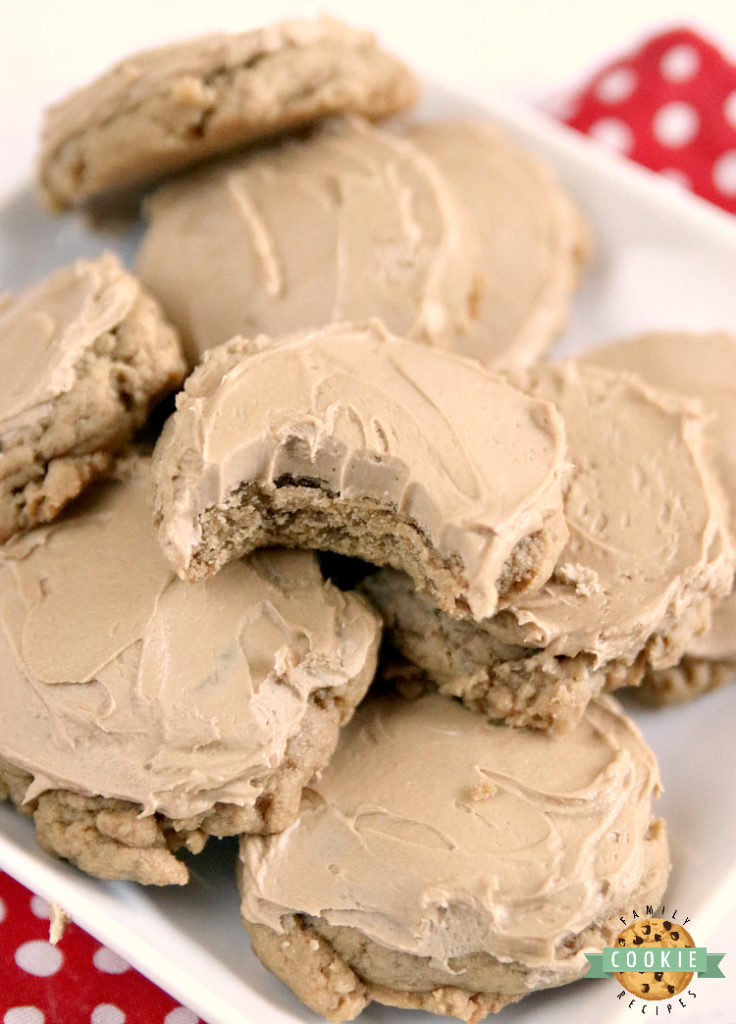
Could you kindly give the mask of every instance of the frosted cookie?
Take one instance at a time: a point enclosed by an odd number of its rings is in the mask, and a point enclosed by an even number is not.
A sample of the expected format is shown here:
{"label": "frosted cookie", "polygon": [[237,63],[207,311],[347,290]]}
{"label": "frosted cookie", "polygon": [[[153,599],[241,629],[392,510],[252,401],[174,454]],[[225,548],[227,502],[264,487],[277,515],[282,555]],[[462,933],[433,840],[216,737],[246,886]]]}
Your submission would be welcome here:
{"label": "frosted cookie", "polygon": [[[729,520],[732,536],[736,536],[736,336],[724,333],[702,334],[683,332],[660,332],[616,343],[586,354],[586,362],[635,372],[650,384],[701,400],[711,415],[705,425],[706,454],[712,463],[729,504]],[[688,646],[686,655],[678,665],[660,672],[648,672],[638,694],[642,700],[655,705],[686,700],[715,688],[732,679],[736,671],[736,591],[716,604],[710,629],[703,636],[696,636]]]}
{"label": "frosted cookie", "polygon": [[[362,581],[360,588],[382,614],[392,644],[419,672],[422,688],[436,688],[443,694],[460,698],[468,708],[506,725],[568,732],[575,728],[589,701],[602,691],[638,685],[644,673],[643,657],[636,658],[631,665],[617,659],[598,666],[592,653],[580,653],[575,656],[556,656],[543,649],[505,642],[493,632],[493,618],[480,623],[455,618],[438,608],[431,598],[417,591],[407,575],[388,569],[384,569]],[[399,690],[407,672],[398,672]]]}
{"label": "frosted cookie", "polygon": [[512,724],[566,730],[574,726],[589,699],[601,690],[638,683],[646,665],[659,668],[676,664],[698,630],[709,620],[711,603],[730,587],[734,555],[726,533],[722,498],[703,456],[705,419],[697,410],[672,394],[654,391],[631,375],[570,362],[556,366],[540,366],[518,377],[533,396],[554,402],[565,422],[571,471],[567,479],[564,508],[570,536],[550,579],[540,588],[511,601],[510,606],[479,624],[454,622],[393,573],[364,584],[386,619],[393,642],[402,654],[428,673],[441,689],[491,717]]}
{"label": "frosted cookie", "polygon": [[205,159],[289,129],[299,128],[329,114],[353,112],[375,120],[412,104],[417,94],[416,82],[406,66],[377,46],[374,36],[326,16],[315,20],[290,20],[235,35],[222,33],[153,49],[131,56],[47,111],[43,127],[39,172],[39,192],[46,205],[59,210],[89,199],[136,188]]}
{"label": "frosted cookie", "polygon": [[481,275],[475,319],[469,329],[445,339],[444,346],[477,359],[489,366],[506,368],[527,366],[539,359],[565,325],[572,295],[590,251],[589,235],[581,217],[556,180],[552,171],[503,136],[501,132],[487,122],[448,121],[411,126],[406,136],[433,159],[470,212],[481,239],[479,270]]}
{"label": "frosted cookie", "polygon": [[478,238],[469,217],[433,163],[412,143],[357,119],[336,120],[310,136],[260,149],[202,174],[165,186],[145,205],[150,224],[138,255],[137,270],[181,331],[192,363],[197,363],[204,351],[237,335],[282,335],[335,322],[378,316],[395,334],[437,343],[469,327],[478,279]]}
{"label": "frosted cookie", "polygon": [[344,731],[332,761],[304,793],[298,821],[278,836],[242,838],[240,858],[241,914],[257,956],[310,1007],[335,1022],[353,1019],[372,1001],[455,1016],[472,1023],[533,991],[573,982],[589,970],[584,952],[610,944],[620,929],[619,915],[657,901],[663,893],[669,868],[664,823],[652,819],[652,800],[659,792],[657,763],[633,724],[609,697],[590,704],[573,735],[563,737],[496,726],[436,693],[409,702],[396,697],[368,698]]}
{"label": "frosted cookie", "polygon": [[404,569],[441,606],[454,615],[481,618],[495,611],[497,604],[547,579],[566,537],[561,507],[561,475],[565,467],[564,435],[559,417],[550,404],[531,399],[486,372],[477,363],[392,336],[376,320],[365,324],[336,325],[277,341],[236,338],[215,350],[189,378],[154,452],[155,510],[161,544],[174,569],[185,579],[203,578],[256,547],[273,544],[326,550]]}
{"label": "frosted cookie", "polygon": [[303,785],[330,758],[339,730],[365,692],[373,676],[380,630],[376,616],[362,599],[325,583],[312,553],[282,551],[260,552],[247,562],[235,562],[212,579],[191,586],[176,579],[159,549],[146,496],[150,486],[150,462],[142,459],[130,479],[105,483],[86,497],[73,514],[7,544],[0,565],[0,690],[3,712],[0,728],[0,773],[7,795],[33,814],[41,844],[99,878],[129,878],[149,884],[184,884],[188,868],[172,854],[181,845],[198,852],[208,836],[283,829],[296,815]]}
{"label": "frosted cookie", "polygon": [[154,403],[180,384],[186,372],[178,335],[164,319],[157,303],[142,290],[137,280],[123,269],[116,257],[108,252],[93,262],[79,261],[35,285],[0,297],[0,542],[21,530],[51,519],[92,480],[111,469],[116,454],[145,421]]}

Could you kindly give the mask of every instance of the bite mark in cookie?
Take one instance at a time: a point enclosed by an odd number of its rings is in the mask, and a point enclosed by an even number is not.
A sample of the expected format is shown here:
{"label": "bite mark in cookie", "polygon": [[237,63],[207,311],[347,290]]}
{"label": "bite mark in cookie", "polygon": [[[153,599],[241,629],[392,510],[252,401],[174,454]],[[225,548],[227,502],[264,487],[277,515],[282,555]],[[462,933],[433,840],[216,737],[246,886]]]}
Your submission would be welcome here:
{"label": "bite mark in cookie", "polygon": [[234,339],[212,352],[190,378],[155,450],[156,516],[162,545],[175,570],[186,579],[206,577],[233,559],[263,545],[275,544],[328,550],[403,569],[453,615],[480,618],[546,579],[565,540],[561,488],[565,465],[564,436],[552,405],[527,398],[471,361],[390,335],[378,321],[372,323],[335,325],[277,341]]}

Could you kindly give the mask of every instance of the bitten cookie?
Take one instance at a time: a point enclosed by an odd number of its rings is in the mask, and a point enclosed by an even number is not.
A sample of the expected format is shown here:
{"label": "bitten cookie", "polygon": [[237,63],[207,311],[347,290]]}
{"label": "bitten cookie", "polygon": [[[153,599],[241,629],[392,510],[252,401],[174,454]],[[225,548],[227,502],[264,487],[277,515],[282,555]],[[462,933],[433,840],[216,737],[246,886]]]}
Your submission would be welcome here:
{"label": "bitten cookie", "polygon": [[589,967],[584,952],[611,944],[619,929],[618,915],[657,901],[663,892],[669,868],[664,823],[652,818],[652,800],[659,790],[656,761],[635,727],[608,697],[590,704],[573,735],[562,737],[492,725],[448,698],[433,693],[413,701],[375,696],[363,703],[341,737],[333,760],[305,791],[298,820],[277,837],[242,837],[240,858],[241,914],[257,955],[313,1009],[334,1021],[352,1020],[372,1001],[451,1015],[472,1023],[533,991],[565,984],[583,976]]}
{"label": "bitten cookie", "polygon": [[[643,945],[652,945],[662,947],[695,948],[695,942],[685,928],[673,921],[656,918],[646,918],[634,923],[619,934],[616,942],[617,946],[632,947]],[[644,1000],[657,1000],[675,996],[685,989],[692,979],[693,972],[622,972],[614,975],[626,989]]]}
{"label": "bitten cookie", "polygon": [[724,501],[703,454],[706,420],[699,411],[673,394],[653,390],[632,375],[571,362],[553,366],[541,366],[516,377],[534,396],[554,402],[565,422],[571,471],[567,479],[564,505],[570,536],[550,579],[539,589],[513,600],[506,609],[479,624],[453,621],[396,574],[380,574],[364,586],[382,611],[395,647],[430,676],[444,692],[457,696],[476,710],[514,725],[571,729],[590,698],[600,691],[638,683],[646,665],[662,669],[676,663],[709,618],[712,602],[729,589],[733,571],[733,550],[726,532]]}
{"label": "bitten cookie", "polygon": [[329,114],[356,112],[373,121],[412,104],[417,94],[416,82],[406,66],[379,48],[372,35],[331,18],[324,17],[314,20],[291,20],[235,35],[220,34],[182,42],[130,56],[97,79],[48,110],[44,123],[38,179],[41,198],[51,209],[62,209],[89,199],[139,187],[212,156],[284,131],[305,126]]}
{"label": "bitten cookie", "polygon": [[135,277],[125,271],[115,256],[108,252],[95,261],[80,261],[25,289],[0,297],[0,542],[16,532],[51,519],[92,480],[112,469],[115,457],[137,428],[142,427],[154,403],[180,384],[186,371],[178,335],[163,317],[157,303],[143,291]]}
{"label": "bitten cookie", "polygon": [[[652,385],[701,400],[710,414],[705,426],[705,451],[715,470],[729,505],[729,523],[732,537],[736,536],[736,336],[724,333],[702,334],[683,332],[660,332],[612,344],[586,354],[585,362],[635,372]],[[688,646],[686,655],[679,664],[667,670],[647,672],[638,694],[641,700],[652,705],[668,704],[690,699],[715,688],[732,679],[736,671],[736,591],[732,592],[715,606],[711,626],[703,635],[695,637]]]}
{"label": "bitten cookie", "polygon": [[396,334],[437,344],[470,327],[478,284],[478,237],[470,218],[430,159],[410,142],[355,118],[332,122],[310,136],[259,149],[216,168],[161,188],[145,205],[149,223],[137,260],[137,271],[183,334],[191,363],[196,364],[206,350],[237,335],[253,336],[262,333],[275,337],[334,322],[378,317]]}
{"label": "bitten cookie", "polygon": [[32,814],[43,847],[102,878],[128,878],[149,884],[184,884],[189,873],[172,851],[182,846],[198,852],[208,836],[283,829],[296,817],[303,785],[330,759],[339,730],[365,692],[374,674],[380,629],[377,617],[362,598],[341,592],[324,581],[312,553],[270,550],[229,566],[213,579],[189,586],[176,579],[158,546],[146,495],[150,485],[150,460],[139,460],[130,479],[99,485],[69,516],[6,544],[0,566],[0,692],[4,711],[0,723],[0,777],[11,799]]}
{"label": "bitten cookie", "polygon": [[498,129],[488,122],[446,121],[412,126],[406,136],[433,159],[470,213],[480,236],[480,280],[475,310],[477,317],[467,329],[444,340],[445,347],[480,360],[486,366],[516,368],[532,364],[542,355],[565,325],[570,301],[591,248],[589,234],[581,216],[558,183],[552,171],[509,140]]}
{"label": "bitten cookie", "polygon": [[564,437],[559,417],[552,405],[529,398],[469,360],[392,336],[376,320],[365,324],[336,325],[277,341],[237,338],[212,351],[188,381],[154,451],[155,511],[161,543],[172,565],[184,579],[202,578],[256,547],[273,544],[327,550],[401,568],[442,607],[457,616],[485,617],[503,601],[547,579],[566,537],[562,511],[561,478],[565,465]]}

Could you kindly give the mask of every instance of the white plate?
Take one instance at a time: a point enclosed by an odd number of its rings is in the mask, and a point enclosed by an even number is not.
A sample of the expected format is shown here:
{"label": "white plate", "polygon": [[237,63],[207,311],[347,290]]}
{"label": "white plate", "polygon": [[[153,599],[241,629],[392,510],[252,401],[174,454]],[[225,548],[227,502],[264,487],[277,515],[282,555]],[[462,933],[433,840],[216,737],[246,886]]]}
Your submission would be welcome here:
{"label": "white plate", "polygon": [[[602,152],[585,140],[537,115],[493,98],[480,105],[430,87],[421,115],[493,115],[517,138],[552,162],[584,211],[596,235],[597,257],[577,300],[575,313],[558,352],[570,353],[628,332],[659,327],[736,329],[736,227],[730,218],[678,191],[676,187]],[[0,807],[0,866],[41,895],[61,903],[80,924],[212,1024],[289,1024],[317,1019],[255,961],[238,919],[238,898],[232,870],[235,841],[213,842],[202,856],[190,859],[192,883],[184,889],[149,890],[126,883],[101,883],[47,857],[37,848],[32,825],[9,807]],[[665,792],[656,809],[668,819],[673,867],[666,905],[689,915],[696,943],[705,945],[721,917],[736,910],[736,850],[734,846],[736,745],[732,742],[736,689],[728,687],[693,704],[652,714],[630,707],[660,760]],[[88,256],[112,246],[130,261],[139,231],[114,236],[90,232],[75,216],[55,220],[39,211],[29,190],[24,190],[0,208],[0,288],[17,287],[78,256]],[[614,982],[581,983],[533,996],[502,1012],[501,1024],[545,1024],[563,1020],[568,1024],[606,1024],[631,1018]],[[430,1015],[373,1006],[362,1016],[367,1024],[414,1024],[438,1020]],[[729,984],[694,980],[692,987],[722,986],[722,1013],[727,1014]],[[690,1024],[705,1021],[696,1006],[681,1012]]]}

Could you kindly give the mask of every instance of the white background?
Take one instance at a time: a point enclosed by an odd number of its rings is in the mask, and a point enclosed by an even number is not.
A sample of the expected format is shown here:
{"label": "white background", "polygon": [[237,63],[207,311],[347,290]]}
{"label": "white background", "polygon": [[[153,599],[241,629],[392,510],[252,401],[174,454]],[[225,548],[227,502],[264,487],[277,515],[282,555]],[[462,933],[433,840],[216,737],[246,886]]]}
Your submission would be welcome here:
{"label": "white background", "polygon": [[[384,42],[426,75],[482,99],[484,91],[501,91],[536,102],[565,93],[608,57],[625,50],[655,29],[685,24],[698,28],[736,54],[736,0],[701,0],[697,4],[665,0],[610,0],[606,3],[561,0],[339,0],[326,4],[295,0],[288,3],[235,0],[93,0],[0,0],[0,200],[31,175],[41,110],[72,87],[85,82],[112,61],[139,47],[217,28],[236,30],[291,14],[317,14],[321,9],[376,30]],[[708,944],[713,951],[729,951],[723,966],[731,982],[705,982],[698,986],[698,1009],[682,1011],[676,1018],[684,1024],[736,1024],[736,921],[732,913]]]}

